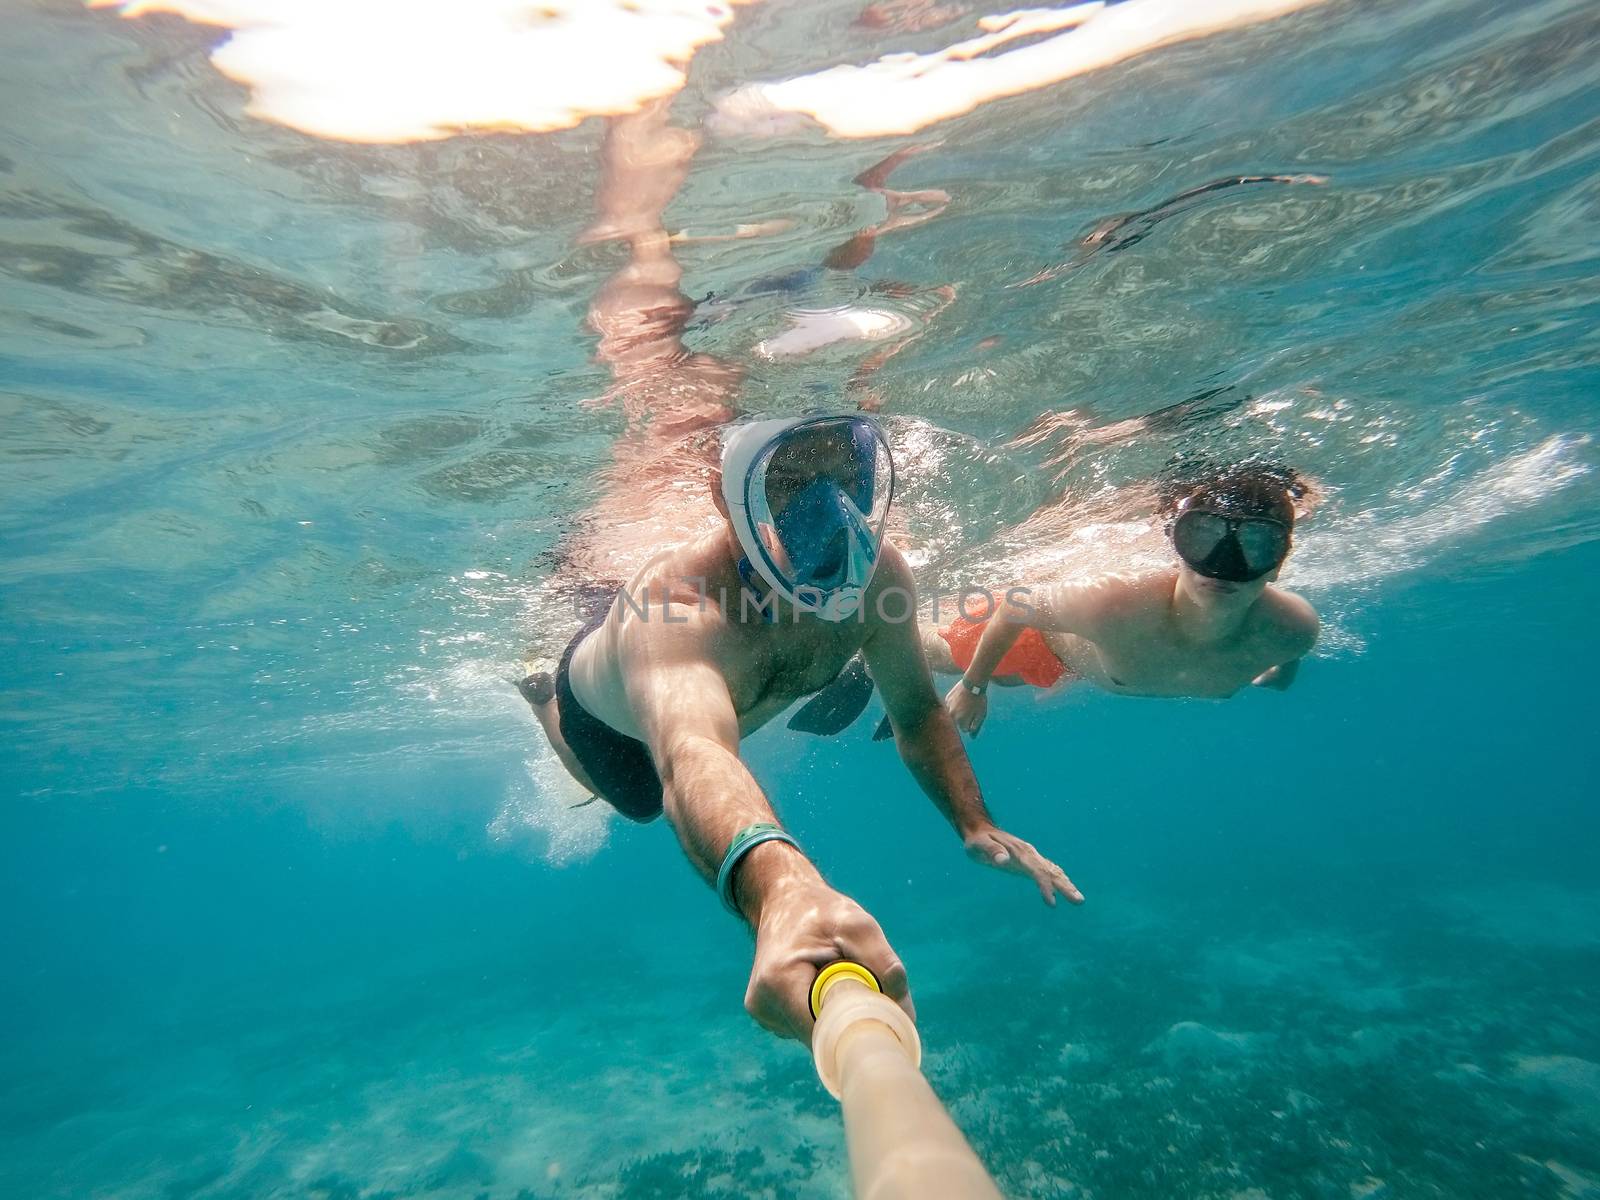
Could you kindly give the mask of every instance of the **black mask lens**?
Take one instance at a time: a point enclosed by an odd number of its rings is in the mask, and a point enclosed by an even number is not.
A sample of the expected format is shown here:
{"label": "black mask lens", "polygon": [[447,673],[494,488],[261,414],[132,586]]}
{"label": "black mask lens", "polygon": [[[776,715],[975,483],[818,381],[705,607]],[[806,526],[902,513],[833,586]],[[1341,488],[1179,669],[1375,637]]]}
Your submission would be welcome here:
{"label": "black mask lens", "polygon": [[1288,551],[1288,531],[1277,522],[1264,520],[1244,520],[1239,522],[1235,535],[1244,557],[1256,575],[1264,574],[1283,561]]}
{"label": "black mask lens", "polygon": [[1208,512],[1191,511],[1183,514],[1174,526],[1172,534],[1175,549],[1183,559],[1193,565],[1204,561],[1212,555],[1229,535],[1229,524],[1226,519]]}
{"label": "black mask lens", "polygon": [[1265,518],[1231,518],[1205,511],[1193,510],[1183,513],[1174,525],[1172,535],[1175,550],[1196,572],[1207,577],[1230,582],[1250,582],[1269,572],[1283,561],[1289,549],[1289,529],[1280,522]]}

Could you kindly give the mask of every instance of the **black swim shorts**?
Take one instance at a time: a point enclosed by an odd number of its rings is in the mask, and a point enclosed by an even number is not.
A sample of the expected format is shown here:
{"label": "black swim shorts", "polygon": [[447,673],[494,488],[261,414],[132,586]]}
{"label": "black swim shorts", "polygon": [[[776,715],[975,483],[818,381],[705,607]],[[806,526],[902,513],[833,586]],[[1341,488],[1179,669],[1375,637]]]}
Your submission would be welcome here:
{"label": "black swim shorts", "polygon": [[637,739],[619,733],[581,707],[571,688],[569,677],[570,661],[581,640],[603,624],[610,607],[608,603],[571,639],[560,660],[555,677],[560,728],[564,741],[597,787],[601,797],[623,815],[636,822],[648,822],[663,814],[663,787],[645,744]]}

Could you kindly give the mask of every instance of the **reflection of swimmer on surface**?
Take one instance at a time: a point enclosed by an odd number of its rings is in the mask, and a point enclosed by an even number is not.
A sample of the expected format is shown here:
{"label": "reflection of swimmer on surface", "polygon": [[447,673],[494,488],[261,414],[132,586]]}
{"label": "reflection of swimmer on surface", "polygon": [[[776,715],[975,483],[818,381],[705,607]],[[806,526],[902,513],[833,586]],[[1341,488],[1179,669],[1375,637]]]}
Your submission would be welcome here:
{"label": "reflection of swimmer on surface", "polygon": [[[598,580],[614,588],[661,546],[706,533],[718,522],[704,485],[716,465],[716,429],[733,417],[744,368],[719,357],[688,350],[683,336],[694,321],[716,320],[731,301],[714,295],[696,303],[683,294],[674,245],[763,235],[785,225],[771,221],[743,227],[733,235],[669,234],[662,214],[683,180],[699,141],[694,133],[668,125],[665,100],[610,123],[603,150],[598,217],[584,241],[626,241],[630,259],[601,288],[590,308],[589,323],[600,335],[597,358],[611,369],[613,384],[601,402],[621,406],[626,423],[599,491],[558,551],[556,587],[564,592],[587,593]],[[869,285],[866,293],[919,304],[881,305],[859,303],[809,314],[796,308],[785,353],[768,358],[793,357],[848,340],[877,343],[853,371],[849,386],[862,389],[889,359],[914,341],[954,298],[954,288],[915,289],[889,282]],[[854,182],[885,198],[885,219],[855,234],[828,253],[823,265],[752,283],[742,294],[801,293],[825,273],[849,271],[869,261],[880,237],[936,217],[950,198],[938,190],[897,191],[887,187],[889,175],[908,159],[938,144],[905,146],[862,172]],[[859,408],[876,410],[879,400],[869,389],[860,396]]]}
{"label": "reflection of swimmer on surface", "polygon": [[[799,298],[815,285],[864,266],[871,259],[882,236],[917,226],[942,214],[951,198],[943,189],[900,190],[889,187],[890,176],[910,158],[937,148],[939,142],[904,146],[860,173],[852,182],[884,199],[885,219],[860,230],[825,254],[821,266],[761,279],[741,290],[741,296],[761,296],[786,292],[798,300],[786,313],[786,329],[758,341],[751,349],[755,357],[774,362],[799,359],[837,345],[852,343],[883,343],[864,358],[853,373],[849,385],[852,390],[866,389],[872,377],[894,356],[916,341],[954,300],[957,292],[951,284],[924,288],[888,280],[869,282],[848,302],[808,308]],[[712,295],[702,302],[702,311],[709,320],[724,314],[732,301]],[[879,408],[879,400],[870,393],[861,400],[862,408]]]}
{"label": "reflection of swimmer on surface", "polygon": [[937,670],[962,674],[946,699],[959,727],[976,735],[986,718],[990,683],[1047,687],[1079,678],[1121,695],[1224,698],[1249,685],[1287,689],[1317,638],[1318,618],[1306,600],[1273,585],[1291,546],[1295,498],[1304,489],[1290,472],[1248,463],[1202,478],[1171,482],[1164,490],[1163,507],[1177,564],[1166,569],[1012,588],[988,621],[957,620],[945,629],[924,631],[923,641]]}
{"label": "reflection of swimmer on surface", "polygon": [[[599,514],[653,533],[652,554],[571,639],[554,673],[532,673],[519,684],[558,757],[576,779],[634,821],[666,816],[692,865],[755,930],[757,947],[745,1005],[764,1026],[806,1040],[812,1025],[808,993],[819,967],[843,956],[862,963],[910,1011],[905,970],[870,914],[831,887],[780,826],[763,791],[738,756],[740,741],[800,697],[826,685],[859,653],[870,665],[906,766],[979,863],[1029,877],[1047,901],[1083,899],[1059,867],[991,819],[952,719],[935,692],[915,626],[915,586],[903,556],[882,537],[894,486],[888,444],[877,424],[862,416],[783,419],[724,428],[707,498],[691,472],[652,484],[686,434],[701,448],[718,441],[706,431],[729,420],[737,371],[684,349],[680,338],[689,310],[659,217],[688,164],[691,136],[667,127],[660,108],[614,121],[607,139],[601,229],[630,244],[630,264],[604,286],[591,315],[629,421]],[[606,529],[591,512],[582,529],[594,561],[605,552]],[[709,497],[710,523],[693,514]]]}
{"label": "reflection of swimmer on surface", "polygon": [[681,290],[682,271],[661,218],[686,175],[699,140],[693,133],[668,124],[668,101],[659,101],[609,123],[602,151],[602,172],[598,192],[599,218],[585,235],[585,242],[623,241],[628,249],[628,261],[601,286],[589,309],[589,323],[599,336],[596,357],[609,369],[613,383],[599,403],[620,407],[625,425],[611,447],[612,462],[601,471],[600,486],[559,549],[555,583],[558,591],[581,592],[600,581],[616,586],[665,543],[702,533],[716,524],[716,514],[699,487],[690,494],[683,481],[707,476],[716,458],[713,431],[732,418],[744,372],[736,365],[686,347],[682,336],[694,306]]}

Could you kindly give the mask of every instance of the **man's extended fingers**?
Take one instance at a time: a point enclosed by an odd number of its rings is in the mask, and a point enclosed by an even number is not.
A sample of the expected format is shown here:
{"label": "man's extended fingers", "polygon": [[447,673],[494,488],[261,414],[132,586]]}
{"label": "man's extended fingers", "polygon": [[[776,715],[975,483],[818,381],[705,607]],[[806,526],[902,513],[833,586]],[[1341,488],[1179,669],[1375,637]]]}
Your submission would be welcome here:
{"label": "man's extended fingers", "polygon": [[1056,907],[1055,888],[1055,881],[1048,877],[1036,877],[1035,881],[1045,903],[1051,907]]}
{"label": "man's extended fingers", "polygon": [[1035,852],[1033,856],[1034,860],[1030,865],[1030,872],[1039,888],[1046,903],[1052,907],[1056,904],[1056,893],[1058,892],[1074,904],[1082,904],[1084,899],[1081,893],[1058,865],[1045,859]]}
{"label": "man's extended fingers", "polygon": [[1084,904],[1084,898],[1081,892],[1059,867],[1054,867],[1055,875],[1054,886],[1073,904]]}

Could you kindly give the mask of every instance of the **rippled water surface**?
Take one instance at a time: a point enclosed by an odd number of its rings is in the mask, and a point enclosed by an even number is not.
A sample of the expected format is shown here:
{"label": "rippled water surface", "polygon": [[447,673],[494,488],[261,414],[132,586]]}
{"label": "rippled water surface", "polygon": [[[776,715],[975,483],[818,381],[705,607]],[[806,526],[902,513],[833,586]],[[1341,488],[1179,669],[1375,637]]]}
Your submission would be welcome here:
{"label": "rippled water surface", "polygon": [[[671,120],[704,138],[670,207],[693,351],[742,369],[742,413],[875,407],[900,454],[900,533],[924,581],[1044,574],[1160,555],[1144,488],[1177,452],[1291,462],[1319,493],[1284,578],[1324,613],[1324,641],[1296,691],[1214,705],[1082,697],[1014,707],[974,755],[996,810],[1064,862],[1091,897],[1082,913],[1045,913],[964,865],[891,756],[862,734],[811,745],[774,730],[751,743],[758,774],[832,875],[874,909],[913,968],[935,1082],[1011,1194],[1120,1196],[1590,1196],[1600,1189],[1600,913],[1592,704],[1600,271],[1600,8],[1590,1],[1332,0],[1278,20],[1159,50],[898,138],[848,140],[793,126],[757,134],[710,115],[737,85],[952,41],[982,10],[933,4],[928,29],[878,30],[835,3],[751,5],[695,59]],[[677,397],[618,395],[586,314],[625,251],[591,238],[604,125],[375,147],[315,138],[245,115],[247,94],[207,60],[222,31],[159,14],[132,20],[54,0],[0,4],[0,614],[7,971],[0,1011],[20,1037],[0,1054],[0,1191],[30,1197],[841,1195],[838,1118],[796,1048],[770,1042],[738,1011],[748,949],[678,862],[665,829],[614,829],[572,799],[506,677],[566,641],[572,587],[625,574],[641,553],[711,512],[696,482],[662,492],[631,465],[672,446]],[[823,264],[896,201],[855,177],[908,145],[891,185],[918,220],[882,235],[862,262]],[[785,351],[844,305],[872,310],[873,337]]]}

